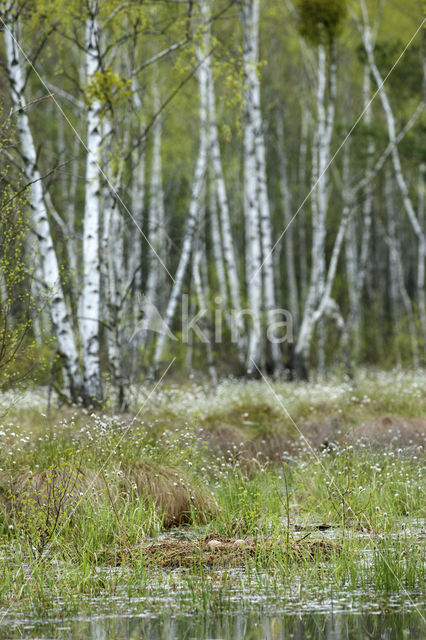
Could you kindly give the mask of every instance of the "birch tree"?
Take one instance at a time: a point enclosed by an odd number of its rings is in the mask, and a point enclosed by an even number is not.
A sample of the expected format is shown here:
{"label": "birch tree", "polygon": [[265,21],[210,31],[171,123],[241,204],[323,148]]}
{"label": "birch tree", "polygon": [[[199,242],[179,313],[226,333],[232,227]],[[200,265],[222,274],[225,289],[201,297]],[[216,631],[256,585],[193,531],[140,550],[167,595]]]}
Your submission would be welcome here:
{"label": "birch tree", "polygon": [[[151,247],[149,252],[148,267],[148,276],[145,291],[145,295],[149,303],[146,310],[146,323],[149,327],[150,320],[149,316],[150,312],[159,301],[159,292],[164,290],[165,278],[165,273],[159,262],[159,257],[163,262],[165,258],[165,220],[161,149],[162,135],[162,126],[161,117],[156,117],[152,131],[152,156],[150,186],[150,193],[148,213],[148,235]],[[160,105],[160,99],[158,86],[154,84],[154,114],[158,112]],[[143,331],[140,339],[143,345],[147,336]]]}
{"label": "birch tree", "polygon": [[[194,234],[199,221],[201,201],[205,187],[206,174],[208,163],[208,139],[207,88],[208,78],[205,60],[205,50],[200,44],[196,44],[196,54],[198,65],[197,74],[197,80],[199,92],[199,140],[197,161],[195,166],[190,199],[186,221],[183,241],[178,264],[164,318],[165,327],[170,330],[182,289],[185,274],[190,258]],[[165,340],[167,333],[163,332],[158,336],[151,370],[151,374],[155,373],[161,360]]]}
{"label": "birch tree", "polygon": [[[272,232],[266,175],[266,159],[260,99],[260,84],[258,74],[259,52],[259,0],[240,0],[239,6],[243,35],[242,57],[244,77],[244,88],[243,95],[245,107],[244,112],[244,208],[246,221],[247,245],[246,268],[247,291],[252,324],[249,339],[247,366],[247,372],[250,376],[265,365],[265,347],[262,337],[262,327],[261,312],[265,307],[268,326],[276,322],[275,311],[276,307],[274,273],[272,254]],[[272,372],[276,374],[282,370],[282,358],[278,342],[272,341],[270,345],[272,364]]]}
{"label": "birch tree", "polygon": [[42,283],[45,290],[58,349],[66,374],[64,378],[65,392],[73,402],[78,402],[83,394],[82,380],[74,334],[70,316],[64,297],[57,257],[53,243],[47,211],[44,199],[42,179],[37,164],[37,154],[28,118],[26,97],[24,93],[25,83],[24,65],[17,37],[19,12],[15,13],[16,7],[13,2],[5,2],[1,9],[1,15],[4,25],[4,39],[6,54],[6,68],[10,86],[10,96],[15,111],[24,173],[27,181],[30,185],[31,227],[36,239],[37,252],[40,262]]}
{"label": "birch tree", "polygon": [[[94,402],[100,402],[102,398],[102,388],[100,370],[99,318],[100,308],[100,273],[99,232],[101,177],[99,168],[101,160],[102,130],[101,114],[103,107],[100,98],[94,97],[89,100],[87,112],[87,144],[85,209],[84,214],[83,237],[83,252],[84,260],[82,302],[81,308],[82,316],[80,323],[81,328],[85,389]],[[86,22],[86,71],[87,83],[95,79],[96,75],[101,69],[101,60],[99,48],[99,36],[97,18],[99,7],[97,0],[88,0],[88,16]]]}
{"label": "birch tree", "polygon": [[393,112],[382,77],[375,61],[372,41],[372,37],[367,9],[364,0],[360,0],[363,19],[362,30],[362,38],[370,69],[376,83],[382,106],[386,119],[387,130],[391,149],[391,157],[396,181],[403,201],[403,205],[418,242],[418,274],[420,274],[420,286],[423,292],[425,286],[424,275],[426,256],[426,235],[418,220],[405,177],[402,168],[397,142],[396,126]]}
{"label": "birch tree", "polygon": [[306,376],[309,362],[309,356],[315,325],[322,318],[316,312],[324,296],[326,264],[325,247],[329,189],[328,167],[331,156],[330,150],[334,124],[336,93],[336,76],[337,68],[336,37],[341,22],[345,14],[345,2],[337,2],[330,8],[324,1],[318,5],[318,11],[312,13],[311,0],[306,0],[300,4],[300,27],[302,34],[317,47],[316,119],[316,126],[312,148],[312,193],[311,197],[312,213],[312,242],[310,283],[295,351],[295,367],[299,375]]}

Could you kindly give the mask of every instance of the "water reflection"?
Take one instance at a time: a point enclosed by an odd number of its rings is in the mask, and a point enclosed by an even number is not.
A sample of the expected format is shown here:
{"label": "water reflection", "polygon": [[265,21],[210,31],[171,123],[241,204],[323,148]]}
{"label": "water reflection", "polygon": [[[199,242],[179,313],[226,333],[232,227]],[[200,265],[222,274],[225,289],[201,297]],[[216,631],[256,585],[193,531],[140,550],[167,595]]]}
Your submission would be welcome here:
{"label": "water reflection", "polygon": [[125,617],[100,617],[87,620],[79,620],[25,625],[8,630],[4,637],[0,628],[0,637],[17,638],[85,638],[89,640],[143,640],[286,640],[291,638],[295,640],[316,639],[338,640],[395,639],[420,640],[426,637],[426,627],[419,612],[375,613],[343,613],[331,614],[309,613],[294,615],[287,614],[264,617],[260,614],[223,614],[207,617],[199,616],[153,617],[142,614]]}

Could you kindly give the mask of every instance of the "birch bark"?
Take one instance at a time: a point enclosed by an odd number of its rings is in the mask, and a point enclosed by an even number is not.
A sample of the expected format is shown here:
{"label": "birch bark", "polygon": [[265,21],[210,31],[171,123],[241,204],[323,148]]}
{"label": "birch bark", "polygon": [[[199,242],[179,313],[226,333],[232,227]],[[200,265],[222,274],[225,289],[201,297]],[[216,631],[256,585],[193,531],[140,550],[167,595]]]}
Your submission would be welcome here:
{"label": "birch bark", "polygon": [[[243,46],[244,90],[246,117],[246,126],[251,130],[248,134],[247,147],[251,143],[253,148],[245,150],[250,156],[246,179],[246,188],[248,180],[254,179],[256,193],[254,207],[257,211],[253,212],[248,216],[257,215],[260,233],[261,275],[252,269],[249,284],[249,290],[252,282],[254,290],[263,283],[263,295],[267,323],[270,327],[276,320],[275,310],[276,306],[273,257],[272,256],[272,231],[270,209],[267,189],[266,156],[260,96],[260,83],[258,73],[259,51],[259,0],[242,0],[241,5],[241,13],[243,29]],[[283,367],[281,351],[278,342],[270,341],[272,374],[277,375],[282,371]],[[260,318],[258,322],[253,320],[253,337],[261,328]],[[255,293],[251,296],[254,302],[253,314],[257,313],[257,308],[259,296]],[[253,373],[253,359],[256,363],[249,350],[248,373]],[[252,268],[256,261],[257,249],[252,246]],[[256,348],[261,347],[253,340],[253,356]],[[251,245],[257,242],[250,233]],[[249,192],[247,199],[249,201],[251,197]],[[258,275],[262,276],[258,284]],[[253,172],[253,178],[249,176]]]}
{"label": "birch bark", "polygon": [[299,319],[299,302],[298,289],[295,266],[294,237],[294,230],[292,225],[288,226],[292,216],[291,195],[289,186],[287,160],[285,148],[285,142],[282,118],[277,117],[277,128],[278,150],[280,162],[280,182],[281,200],[284,217],[284,223],[287,228],[284,240],[285,242],[285,254],[287,277],[289,295],[290,309],[293,320],[293,329],[297,330]]}
{"label": "birch bark", "polygon": [[[193,278],[199,310],[205,310],[209,307],[207,303],[208,299],[202,280],[201,273],[202,252],[206,253],[205,249],[202,245],[201,239],[199,237],[196,239],[192,265]],[[217,375],[214,362],[210,331],[204,328],[203,333],[207,338],[205,342],[206,349],[207,363],[209,374],[213,384],[217,385]]]}
{"label": "birch bark", "polygon": [[[295,350],[295,366],[296,372],[299,376],[306,377],[308,368],[309,354],[315,325],[314,314],[323,297],[325,282],[325,272],[326,266],[325,257],[326,221],[328,205],[328,182],[327,167],[330,160],[330,148],[333,129],[336,94],[336,73],[337,69],[336,60],[335,44],[333,39],[330,44],[330,60],[328,66],[326,47],[322,44],[318,45],[317,87],[316,96],[317,120],[312,149],[312,231],[313,235],[312,246],[312,259],[310,283],[304,308],[300,330]],[[328,103],[326,99],[327,76],[328,78]]]}
{"label": "birch bark", "polygon": [[71,320],[64,297],[57,258],[52,239],[48,217],[43,195],[43,185],[37,165],[37,156],[26,109],[24,73],[16,38],[17,19],[11,16],[11,3],[7,2],[1,14],[6,26],[4,30],[4,38],[6,53],[6,67],[11,89],[11,100],[16,111],[17,125],[26,180],[31,183],[30,198],[33,231],[36,237],[38,249],[37,253],[41,268],[40,276],[45,287],[54,333],[65,370],[64,383],[68,382],[65,392],[73,402],[81,402],[82,382],[79,361]]}
{"label": "birch bark", "polygon": [[[90,401],[97,403],[102,400],[102,389],[100,369],[99,344],[100,281],[99,228],[100,206],[100,196],[101,188],[99,166],[101,159],[102,131],[101,115],[102,107],[101,101],[97,98],[93,98],[88,106],[87,115],[87,139],[86,184],[84,217],[83,230],[83,285],[81,311],[82,315],[80,326],[82,338],[82,348],[85,391]],[[86,74],[88,82],[94,78],[94,74],[101,69],[98,45],[99,41],[97,18],[99,7],[97,0],[91,0],[88,4],[89,15],[86,21]]]}
{"label": "birch bark", "polygon": [[414,232],[418,240],[419,262],[425,262],[426,258],[426,237],[417,217],[410,195],[407,183],[403,173],[397,143],[395,120],[393,113],[381,75],[375,61],[367,9],[364,0],[360,0],[363,17],[362,39],[367,56],[369,66],[377,85],[381,102],[386,119],[389,141],[391,145],[391,157],[396,180],[402,197],[404,207]]}
{"label": "birch bark", "polygon": [[[202,49],[197,44],[196,52],[199,65],[197,73],[199,92],[199,107],[200,135],[198,155],[194,173],[191,196],[185,228],[183,243],[173,285],[164,317],[164,327],[170,330],[177,306],[179,296],[182,291],[183,281],[190,257],[194,233],[199,220],[199,215],[207,168],[208,152],[207,107],[207,72]],[[162,356],[166,335],[166,331],[158,335],[151,371],[151,375],[155,375]]]}
{"label": "birch bark", "polygon": [[228,294],[226,278],[225,267],[220,229],[216,195],[215,191],[211,190],[210,195],[210,205],[209,209],[210,217],[210,224],[213,254],[218,284],[220,301],[220,306],[227,311],[228,307]]}
{"label": "birch bark", "polygon": [[[117,173],[114,177],[109,179],[109,184],[104,180],[102,181],[101,198],[103,214],[101,218],[102,236],[102,252],[103,258],[101,266],[103,299],[103,307],[106,311],[106,342],[112,387],[111,392],[114,407],[122,411],[126,409],[127,404],[125,378],[123,367],[124,356],[123,345],[126,336],[125,329],[123,304],[125,292],[124,231],[123,221],[118,206],[116,194],[120,187],[123,167],[122,163],[118,168]],[[105,167],[109,166],[113,150],[112,144],[113,130],[113,125],[109,114],[104,114],[102,121],[102,149],[103,163]]]}
{"label": "birch bark", "polygon": [[[417,277],[417,294],[419,310],[420,321],[423,328],[423,333],[424,353],[426,357],[426,293],[425,268],[426,256],[419,245],[418,254]],[[418,184],[418,217],[421,228],[425,229],[425,193],[426,185],[425,180],[426,170],[426,166],[423,162],[419,167]]]}
{"label": "birch bark", "polygon": [[[142,141],[141,148],[135,148],[132,153],[131,157],[132,161],[132,185],[131,192],[132,214],[139,228],[142,229],[144,216],[145,206],[146,179],[145,176],[146,163],[145,140]],[[128,264],[128,281],[133,283],[133,292],[140,292],[142,284],[142,272],[141,268],[142,258],[142,238],[139,230],[136,234],[133,222],[131,228],[131,233],[129,239],[131,249]],[[140,89],[134,78],[133,81],[133,103],[135,110],[138,115],[137,120],[137,132],[140,137],[144,124],[142,117],[142,109],[143,105],[140,95]]]}
{"label": "birch bark", "polygon": [[[164,261],[165,257],[165,246],[164,248],[165,230],[164,194],[163,192],[162,169],[161,147],[162,137],[162,125],[161,118],[157,117],[154,123],[153,130],[153,141],[148,220],[148,235],[151,246],[155,249],[156,254],[150,249],[148,262],[149,268],[146,289],[146,297],[151,304],[147,308],[152,309],[152,305],[156,305],[159,299],[158,295],[160,290],[164,289],[164,272],[162,267],[159,263],[158,256]],[[160,99],[157,85],[154,85],[154,114],[158,111],[160,104]],[[146,335],[142,334],[141,339],[142,345],[145,341]],[[149,316],[146,322],[150,322]]]}
{"label": "birch bark", "polygon": [[[241,298],[237,263],[231,229],[229,207],[222,163],[217,122],[214,88],[213,72],[209,55],[206,61],[207,67],[208,83],[207,87],[208,95],[208,106],[209,138],[212,172],[216,194],[216,200],[219,212],[221,235],[218,225],[218,229],[223,251],[223,257],[225,264],[231,304],[237,318],[241,318]],[[239,354],[242,355],[244,347],[243,328],[241,321],[237,321],[237,346]],[[204,48],[210,48],[209,40]]]}
{"label": "birch bark", "polygon": [[258,135],[256,128],[259,124],[259,118],[255,111],[260,110],[257,73],[258,55],[258,29],[259,7],[258,0],[239,0],[240,16],[243,29],[243,49],[244,99],[245,105],[243,143],[244,161],[244,204],[246,235],[246,275],[248,300],[252,325],[250,329],[248,344],[248,355],[246,367],[249,376],[257,372],[257,368],[264,368],[264,355],[262,347],[262,325],[261,321],[262,301],[262,230],[259,197],[259,159],[256,147],[258,140]]}

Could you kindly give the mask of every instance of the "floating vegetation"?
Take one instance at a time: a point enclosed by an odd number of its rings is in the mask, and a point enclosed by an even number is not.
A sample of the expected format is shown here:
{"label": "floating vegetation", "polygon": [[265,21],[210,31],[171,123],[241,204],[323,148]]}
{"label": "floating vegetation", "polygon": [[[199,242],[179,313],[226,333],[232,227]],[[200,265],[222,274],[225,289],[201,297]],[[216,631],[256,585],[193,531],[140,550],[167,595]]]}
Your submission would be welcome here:
{"label": "floating vegetation", "polygon": [[226,538],[215,534],[210,534],[204,538],[192,541],[169,538],[149,545],[141,551],[142,560],[147,567],[170,568],[184,567],[189,568],[199,566],[214,567],[245,566],[250,559],[262,566],[270,566],[274,563],[284,561],[305,562],[311,560],[327,560],[333,552],[337,552],[338,546],[335,542],[323,540],[310,541],[302,540],[298,542],[277,540],[262,540]]}

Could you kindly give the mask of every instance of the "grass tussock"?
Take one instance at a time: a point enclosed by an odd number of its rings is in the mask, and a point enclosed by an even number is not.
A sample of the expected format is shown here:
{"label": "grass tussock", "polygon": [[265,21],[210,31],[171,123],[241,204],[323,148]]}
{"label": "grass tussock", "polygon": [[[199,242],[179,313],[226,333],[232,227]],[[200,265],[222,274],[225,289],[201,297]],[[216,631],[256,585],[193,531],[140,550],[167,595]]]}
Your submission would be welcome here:
{"label": "grass tussock", "polygon": [[164,528],[189,524],[195,519],[198,523],[203,524],[215,513],[217,506],[212,496],[208,492],[197,487],[181,469],[144,462],[138,462],[133,467],[123,470],[121,485],[122,489],[133,492],[144,501],[152,501],[162,516]]}
{"label": "grass tussock", "polygon": [[84,470],[67,462],[63,462],[60,466],[54,466],[48,469],[36,472],[24,471],[8,479],[4,475],[0,495],[0,501],[3,514],[11,522],[14,518],[25,529],[57,528],[67,514],[69,519],[78,511],[83,516],[89,505],[91,511],[109,502],[113,513],[117,515],[124,505],[134,502],[142,502],[147,511],[152,508],[156,511],[158,520],[165,529],[175,526],[191,524],[195,519],[201,525],[213,516],[217,508],[216,502],[208,492],[195,486],[184,471],[174,468],[151,463],[140,462],[117,473],[107,479],[104,473],[97,473],[89,469]]}

